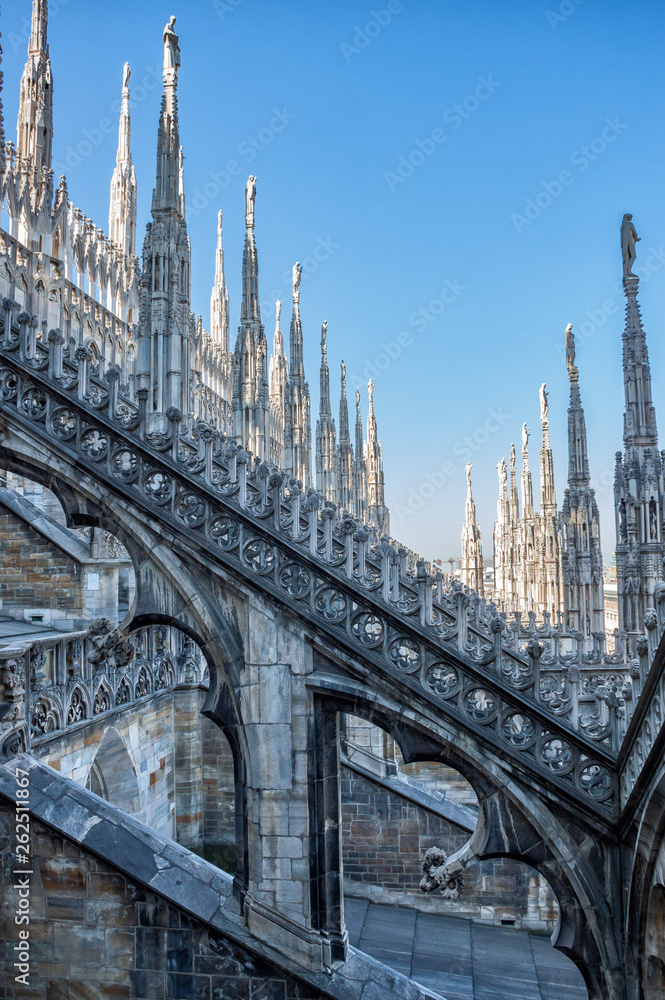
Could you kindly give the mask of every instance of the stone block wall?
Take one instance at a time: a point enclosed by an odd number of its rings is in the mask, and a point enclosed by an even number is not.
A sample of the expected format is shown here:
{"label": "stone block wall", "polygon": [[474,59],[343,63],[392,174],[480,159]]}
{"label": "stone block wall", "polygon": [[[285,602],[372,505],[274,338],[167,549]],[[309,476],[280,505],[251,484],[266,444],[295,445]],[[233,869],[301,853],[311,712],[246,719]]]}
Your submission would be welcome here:
{"label": "stone block wall", "polygon": [[[170,837],[175,837],[176,798],[175,794],[173,692],[167,692],[120,712],[110,719],[91,720],[88,724],[36,744],[31,752],[64,775],[86,786],[92,763],[112,730],[126,746],[127,754],[124,766],[133,773],[136,782],[138,802],[133,814],[143,822]],[[122,808],[126,808],[122,803],[114,802]]]}
{"label": "stone block wall", "polygon": [[4,802],[0,807],[0,858],[2,862],[2,939],[4,972],[0,994],[8,1000],[234,1000],[323,1000],[321,993],[229,939],[209,929],[179,909],[34,820],[31,852],[33,863],[30,902],[30,985],[14,982],[14,946],[19,940],[12,916],[16,905],[11,847],[13,817]]}
{"label": "stone block wall", "polygon": [[[141,821],[228,870],[233,870],[235,851],[235,790],[233,760],[229,744],[221,729],[199,712],[206,694],[199,687],[181,687],[173,691],[154,695],[150,700],[103,719],[92,719],[84,725],[39,742],[33,748],[34,755],[70,778],[97,791],[89,779],[93,761],[99,766],[110,802],[132,813]],[[107,769],[113,769],[113,778],[105,774]],[[132,798],[132,780],[134,784],[134,802]]]}
{"label": "stone block wall", "polygon": [[205,847],[221,845],[233,847],[235,843],[235,788],[233,758],[229,744],[221,729],[214,723],[204,716],[200,716],[201,732],[201,749],[203,796],[203,839]]}
{"label": "stone block wall", "polygon": [[543,878],[524,864],[503,859],[487,861],[469,868],[464,872],[464,892],[458,900],[445,900],[439,893],[423,894],[419,888],[422,858],[429,847],[440,846],[450,855],[468,841],[470,834],[460,827],[348,769],[344,769],[342,780],[342,826],[345,891],[348,895],[359,896],[381,902],[412,906],[431,912],[438,912],[482,922],[520,927],[550,933],[556,924],[557,906],[551,889]]}
{"label": "stone block wall", "polygon": [[1,555],[0,592],[2,610],[33,608],[58,610],[66,616],[82,617],[85,606],[84,581],[81,566],[6,508],[0,506],[0,551]]}

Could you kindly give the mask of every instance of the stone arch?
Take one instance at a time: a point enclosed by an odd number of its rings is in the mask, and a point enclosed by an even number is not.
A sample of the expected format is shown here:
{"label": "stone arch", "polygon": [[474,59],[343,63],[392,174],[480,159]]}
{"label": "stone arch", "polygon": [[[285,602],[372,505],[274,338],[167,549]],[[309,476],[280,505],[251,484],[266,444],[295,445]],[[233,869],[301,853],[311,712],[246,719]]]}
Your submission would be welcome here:
{"label": "stone arch", "polygon": [[644,982],[645,1000],[660,1000],[665,994],[665,885],[658,883],[652,887],[649,897],[645,933],[644,964]]}
{"label": "stone arch", "polygon": [[139,786],[133,762],[127,746],[115,727],[109,727],[104,734],[91,764],[86,785],[90,790],[97,791],[93,786],[96,782],[104,793],[104,797],[114,805],[129,813],[139,813],[141,807]]}
{"label": "stone arch", "polygon": [[605,884],[593,866],[593,859],[582,855],[578,847],[585,828],[573,831],[575,818],[563,808],[549,807],[506,772],[501,779],[484,765],[480,754],[473,760],[466,752],[462,742],[455,746],[427,725],[427,720],[410,719],[399,705],[390,705],[390,696],[378,691],[358,687],[348,681],[336,692],[328,686],[316,695],[320,714],[329,716],[334,712],[348,712],[375,722],[395,739],[406,762],[432,760],[441,760],[458,770],[474,788],[480,802],[479,823],[464,849],[465,859],[485,861],[495,858],[507,858],[527,864],[541,874],[549,884],[559,904],[560,918],[551,942],[578,966],[589,992],[589,1000],[608,1000],[623,996],[624,970],[615,942],[610,893],[618,891],[618,877]]}
{"label": "stone arch", "polygon": [[628,895],[626,906],[626,929],[625,948],[628,984],[628,997],[632,1000],[654,1000],[664,995],[662,991],[665,974],[665,927],[664,923],[665,905],[665,764],[661,764],[654,777],[642,808],[625,838],[624,855],[631,867],[626,876]]}

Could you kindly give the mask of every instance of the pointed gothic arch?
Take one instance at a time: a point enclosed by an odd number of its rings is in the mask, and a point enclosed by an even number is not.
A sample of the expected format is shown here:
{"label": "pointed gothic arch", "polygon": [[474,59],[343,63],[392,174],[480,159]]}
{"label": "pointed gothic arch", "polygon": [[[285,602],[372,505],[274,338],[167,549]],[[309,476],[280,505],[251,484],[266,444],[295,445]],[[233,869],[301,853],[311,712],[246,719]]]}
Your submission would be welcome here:
{"label": "pointed gothic arch", "polygon": [[129,751],[124,740],[114,727],[109,727],[105,731],[89,769],[86,787],[98,794],[102,791],[102,796],[118,807],[129,813],[139,813],[141,808],[140,790],[135,768]]}

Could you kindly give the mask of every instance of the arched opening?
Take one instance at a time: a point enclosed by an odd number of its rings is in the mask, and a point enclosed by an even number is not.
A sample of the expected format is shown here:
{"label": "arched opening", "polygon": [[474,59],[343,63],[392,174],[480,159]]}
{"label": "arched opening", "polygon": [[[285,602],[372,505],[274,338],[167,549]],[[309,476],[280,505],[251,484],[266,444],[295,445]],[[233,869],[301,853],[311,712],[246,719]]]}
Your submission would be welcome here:
{"label": "arched opening", "polygon": [[645,961],[644,980],[645,1000],[661,1000],[665,995],[665,886],[658,884],[652,888],[649,898],[645,938]]}
{"label": "arched opening", "polygon": [[14,618],[65,629],[79,628],[98,617],[120,622],[126,617],[134,599],[136,583],[134,569],[130,555],[119,539],[109,532],[97,527],[68,528],[64,509],[54,493],[43,484],[18,474],[0,471],[0,516],[8,541],[0,550],[0,596],[3,612]]}
{"label": "arched opening", "polygon": [[562,995],[569,1000],[587,1000],[588,994],[581,973],[570,959],[552,947],[551,938],[559,923],[559,904],[551,887],[540,873],[523,862],[504,857],[472,862],[464,869],[461,895],[421,891],[422,863],[428,848],[441,848],[449,858],[463,847],[473,835],[478,819],[478,796],[469,781],[454,767],[435,759],[406,761],[393,735],[363,718],[345,715],[341,727],[341,797],[345,919],[350,944],[445,997],[472,1000],[477,995],[517,996],[536,1000]]}
{"label": "arched opening", "polygon": [[105,732],[92,762],[86,784],[87,788],[128,813],[138,813],[142,810],[137,776],[128,749],[116,730],[111,728]]}
{"label": "arched opening", "polygon": [[231,748],[225,734],[213,721],[201,716],[201,759],[203,824],[201,842],[190,849],[229,874],[235,874],[237,862],[235,788],[234,762]]}

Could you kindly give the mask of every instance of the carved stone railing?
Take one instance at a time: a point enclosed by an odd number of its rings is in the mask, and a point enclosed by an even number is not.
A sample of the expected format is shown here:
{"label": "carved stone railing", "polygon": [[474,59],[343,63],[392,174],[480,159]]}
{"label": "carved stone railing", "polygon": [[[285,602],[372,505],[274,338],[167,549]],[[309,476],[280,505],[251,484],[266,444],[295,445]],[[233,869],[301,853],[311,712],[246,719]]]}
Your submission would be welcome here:
{"label": "carved stone railing", "polygon": [[401,677],[442,711],[542,777],[604,812],[617,802],[612,763],[634,698],[632,686],[637,679],[624,657],[621,636],[614,654],[606,653],[603,634],[596,634],[592,651],[585,650],[582,635],[517,615],[509,619],[457,584],[444,592],[440,573],[432,577],[424,560],[410,567],[408,553],[317,494],[258,459],[205,423],[172,409],[157,418],[148,414],[147,390],[138,391],[136,404],[123,393],[113,368],[100,377],[91,372],[89,353],[82,349],[65,359],[56,334],[40,341],[30,316],[5,301],[0,336],[0,406],[6,418],[38,435],[48,447],[70,456],[108,489],[178,530],[187,544],[230,567],[383,673]]}
{"label": "carved stone railing", "polygon": [[192,640],[164,626],[155,626],[124,635],[109,619],[98,619],[85,631],[70,632],[62,636],[33,641],[28,638],[0,648],[0,682],[3,688],[0,703],[0,753],[9,754],[31,749],[46,737],[132,705],[181,683],[198,684],[204,679],[204,669],[199,652]]}
{"label": "carved stone railing", "polygon": [[639,658],[632,663],[631,671],[635,688],[636,704],[621,746],[617,762],[620,778],[620,799],[622,808],[626,807],[639,790],[638,785],[649,778],[652,768],[645,768],[646,761],[655,756],[661,761],[665,742],[665,650],[661,641],[665,628],[665,583],[661,582],[656,585],[655,598],[656,608],[648,611],[645,617],[646,635],[638,641],[637,648]]}

